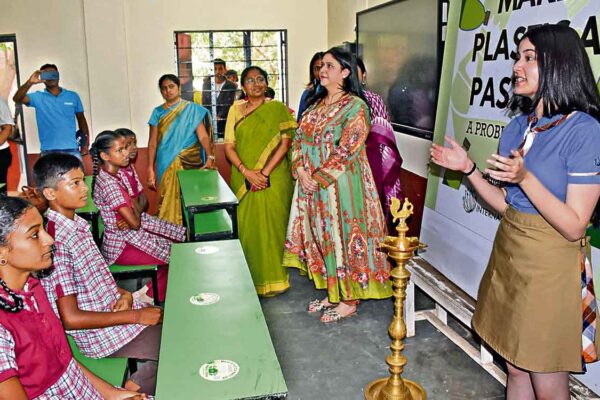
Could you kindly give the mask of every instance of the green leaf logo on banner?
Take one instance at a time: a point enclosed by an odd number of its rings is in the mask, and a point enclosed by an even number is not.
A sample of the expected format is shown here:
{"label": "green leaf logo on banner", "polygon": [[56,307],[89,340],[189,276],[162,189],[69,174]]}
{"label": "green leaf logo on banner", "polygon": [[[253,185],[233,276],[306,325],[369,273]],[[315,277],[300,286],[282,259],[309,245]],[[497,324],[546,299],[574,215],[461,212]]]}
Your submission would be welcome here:
{"label": "green leaf logo on banner", "polygon": [[473,30],[477,28],[482,24],[487,25],[490,16],[490,12],[486,11],[482,3],[478,0],[463,0],[463,6],[461,12],[460,25],[460,29],[466,31]]}

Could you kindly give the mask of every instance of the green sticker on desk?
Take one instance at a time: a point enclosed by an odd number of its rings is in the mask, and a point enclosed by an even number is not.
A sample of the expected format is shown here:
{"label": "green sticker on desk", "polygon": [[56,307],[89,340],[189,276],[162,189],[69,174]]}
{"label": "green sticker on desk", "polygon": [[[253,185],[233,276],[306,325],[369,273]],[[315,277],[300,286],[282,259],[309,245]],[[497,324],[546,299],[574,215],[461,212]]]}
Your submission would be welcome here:
{"label": "green sticker on desk", "polygon": [[238,374],[239,370],[239,365],[233,361],[227,360],[215,360],[201,366],[199,372],[200,376],[205,379],[211,381],[222,381],[230,379],[234,377]]}
{"label": "green sticker on desk", "polygon": [[220,299],[219,295],[215,293],[200,293],[196,295],[195,295],[190,298],[190,303],[194,305],[205,306],[205,305],[209,305],[217,303]]}

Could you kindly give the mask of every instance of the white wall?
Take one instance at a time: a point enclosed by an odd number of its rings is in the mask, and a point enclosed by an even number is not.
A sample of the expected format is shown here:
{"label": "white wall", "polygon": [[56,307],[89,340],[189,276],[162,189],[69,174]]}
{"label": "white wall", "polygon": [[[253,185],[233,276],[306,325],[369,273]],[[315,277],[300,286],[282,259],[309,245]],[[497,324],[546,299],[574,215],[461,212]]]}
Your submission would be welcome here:
{"label": "white wall", "polygon": [[[35,70],[45,63],[53,63],[58,66],[61,76],[61,85],[76,90],[80,95],[84,108],[89,111],[90,107],[89,97],[87,59],[85,41],[85,30],[83,20],[83,5],[81,1],[73,0],[47,0],[43,2],[32,0],[0,0],[1,34],[16,34],[21,83],[25,82]],[[25,108],[25,124],[29,152],[39,152],[39,142],[33,109]],[[35,90],[43,90],[43,84],[34,87]]]}
{"label": "white wall", "polygon": [[[80,93],[93,135],[103,130],[124,126],[131,127],[139,136],[139,142],[143,145],[147,140],[147,121],[153,108],[162,102],[156,81],[163,73],[176,73],[173,32],[177,30],[288,29],[288,81],[291,107],[296,108],[307,74],[307,65],[313,52],[327,48],[327,2],[320,0],[236,0],[233,7],[225,7],[222,2],[209,0],[47,0],[43,2],[31,0],[0,0],[2,24],[0,33],[16,34],[22,83],[33,71],[47,61],[57,64],[61,73],[61,85]],[[33,110],[26,110],[26,125],[29,153],[40,152]]]}

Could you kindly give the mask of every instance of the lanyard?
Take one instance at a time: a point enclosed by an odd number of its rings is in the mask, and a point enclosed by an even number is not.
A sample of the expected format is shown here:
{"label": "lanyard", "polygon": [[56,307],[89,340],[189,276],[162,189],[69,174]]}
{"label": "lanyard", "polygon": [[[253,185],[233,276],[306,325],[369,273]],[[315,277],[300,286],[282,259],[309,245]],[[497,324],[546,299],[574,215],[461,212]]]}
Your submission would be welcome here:
{"label": "lanyard", "polygon": [[547,131],[552,128],[564,122],[571,114],[567,114],[556,120],[540,127],[534,126],[538,121],[537,117],[532,115],[528,116],[528,126],[523,135],[523,140],[520,145],[517,151],[524,157],[527,153],[531,147],[537,134],[538,133]]}

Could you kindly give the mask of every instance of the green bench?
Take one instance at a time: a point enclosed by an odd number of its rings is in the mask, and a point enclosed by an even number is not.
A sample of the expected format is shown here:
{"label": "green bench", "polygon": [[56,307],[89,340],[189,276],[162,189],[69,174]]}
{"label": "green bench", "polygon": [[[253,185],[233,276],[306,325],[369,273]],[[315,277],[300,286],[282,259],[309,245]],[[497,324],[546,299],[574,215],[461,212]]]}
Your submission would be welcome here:
{"label": "green bench", "polygon": [[152,281],[153,300],[155,305],[159,305],[159,301],[157,277],[158,265],[124,265],[114,264],[109,267],[110,272],[115,278],[130,279],[144,278],[149,277]]}
{"label": "green bench", "polygon": [[87,201],[85,206],[76,210],[76,214],[88,221],[90,223],[92,230],[92,234],[97,245],[100,246],[103,227],[99,211],[95,205],[92,196],[92,176],[85,176],[84,181],[88,189],[87,197]]}
{"label": "green bench", "polygon": [[[161,400],[192,399],[199,398],[210,400],[274,398],[286,397],[288,390],[239,240],[222,240],[209,242],[173,244],[166,299],[158,370],[156,399]],[[215,360],[229,360],[239,364],[238,374],[227,380],[213,381],[202,378],[199,373],[200,367]],[[193,305],[190,298],[202,292],[215,293],[221,297],[216,303],[208,305]]]}
{"label": "green bench", "polygon": [[188,237],[190,241],[203,241],[233,239],[238,238],[237,219],[237,207],[239,202],[227,184],[217,170],[199,170],[182,170],[177,173],[181,191],[181,200],[184,225],[188,228]]}
{"label": "green bench", "polygon": [[88,369],[97,376],[111,384],[111,385],[121,387],[125,381],[128,370],[128,358],[109,358],[109,357],[98,359],[89,358],[81,353],[73,338],[69,335],[66,336],[75,360]]}
{"label": "green bench", "polygon": [[[233,234],[233,225],[232,220],[226,210],[221,209],[198,214],[194,214],[194,237],[193,241],[205,241],[227,239],[232,238]],[[185,226],[190,226],[187,212],[184,214]]]}

